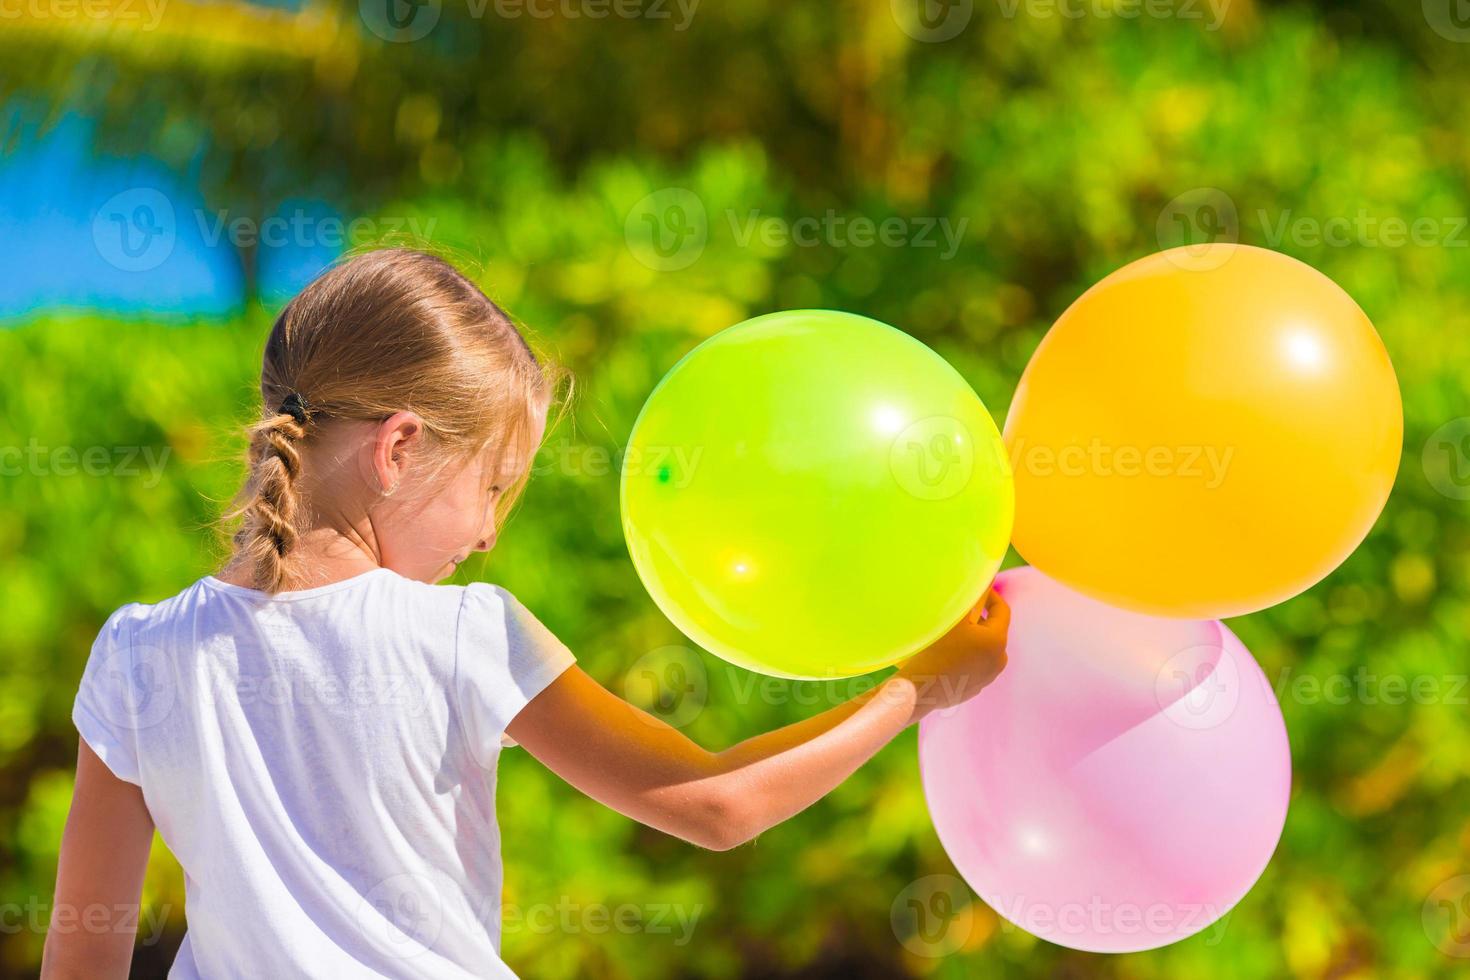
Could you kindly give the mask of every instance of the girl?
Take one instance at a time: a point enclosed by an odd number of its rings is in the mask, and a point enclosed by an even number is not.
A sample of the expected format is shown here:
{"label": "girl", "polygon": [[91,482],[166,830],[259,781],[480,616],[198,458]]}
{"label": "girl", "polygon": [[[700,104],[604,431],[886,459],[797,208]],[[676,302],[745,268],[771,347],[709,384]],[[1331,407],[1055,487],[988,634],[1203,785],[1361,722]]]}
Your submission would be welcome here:
{"label": "girl", "polygon": [[506,736],[581,791],[635,820],[708,849],[730,849],[809,807],[920,716],[973,696],[1003,668],[1008,611],[996,596],[864,697],[715,753],[611,694],[576,666],[572,653],[507,592],[493,585],[436,586],[473,552],[489,551],[542,438],[554,384],[504,312],[450,265],[426,254],[396,249],[363,254],[324,273],[284,308],[265,346],[261,384],[265,411],[251,431],[248,479],[238,502],[233,555],[222,571],[155,605],[130,604],[110,616],[92,649],[72,714],[81,737],[74,798],[64,834],[44,977],[125,977],[144,871],[155,826],[185,870],[188,928],[170,977],[511,977],[499,954],[501,867],[494,795],[497,759]]}

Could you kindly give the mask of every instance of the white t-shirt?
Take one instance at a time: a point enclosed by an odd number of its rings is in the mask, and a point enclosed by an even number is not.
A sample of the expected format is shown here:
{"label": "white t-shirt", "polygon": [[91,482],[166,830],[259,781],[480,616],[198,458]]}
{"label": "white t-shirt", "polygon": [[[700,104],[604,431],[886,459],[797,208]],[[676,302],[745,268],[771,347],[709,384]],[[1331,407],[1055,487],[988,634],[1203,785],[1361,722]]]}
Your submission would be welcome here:
{"label": "white t-shirt", "polygon": [[139,785],[158,830],[186,873],[187,932],[170,978],[511,977],[499,955],[502,868],[495,810],[495,779],[502,734],[519,711],[574,661],[572,653],[507,592],[493,585],[434,586],[380,568],[332,585],[271,596],[207,577],[157,605],[128,604],[110,617],[92,649],[72,714],[81,736],[118,777]]}

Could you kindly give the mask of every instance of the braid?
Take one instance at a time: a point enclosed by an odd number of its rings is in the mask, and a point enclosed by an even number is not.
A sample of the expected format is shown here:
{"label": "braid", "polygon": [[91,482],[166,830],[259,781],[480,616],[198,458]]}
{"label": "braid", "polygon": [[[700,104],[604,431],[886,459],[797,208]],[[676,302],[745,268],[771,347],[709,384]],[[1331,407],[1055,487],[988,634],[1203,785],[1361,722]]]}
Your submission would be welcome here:
{"label": "braid", "polygon": [[252,569],[257,587],[270,592],[279,591],[288,584],[287,558],[298,537],[297,516],[299,503],[296,481],[302,467],[297,445],[306,435],[305,426],[290,414],[278,413],[252,426],[248,455],[249,477],[231,516],[243,517],[243,522],[233,538],[236,557]]}

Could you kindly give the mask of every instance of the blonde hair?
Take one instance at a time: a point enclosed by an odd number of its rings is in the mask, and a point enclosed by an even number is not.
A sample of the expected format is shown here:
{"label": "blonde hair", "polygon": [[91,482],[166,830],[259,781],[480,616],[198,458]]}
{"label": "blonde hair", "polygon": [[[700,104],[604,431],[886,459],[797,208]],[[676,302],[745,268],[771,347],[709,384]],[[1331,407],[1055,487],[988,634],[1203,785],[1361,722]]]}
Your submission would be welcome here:
{"label": "blonde hair", "polygon": [[[275,322],[264,350],[260,389],[263,402],[260,420],[249,427],[248,473],[227,519],[238,519],[230,564],[248,568],[257,588],[274,593],[288,588],[303,578],[293,556],[306,504],[299,482],[302,469],[301,449],[322,426],[336,420],[380,421],[406,409],[423,419],[427,445],[444,462],[493,448],[527,447],[535,415],[550,406],[561,378],[560,371],[538,359],[506,313],[451,264],[435,256],[404,248],[387,248],[358,255],[328,269],[290,301]],[[495,515],[498,525],[523,489],[527,474],[523,471],[512,487],[506,487]]]}

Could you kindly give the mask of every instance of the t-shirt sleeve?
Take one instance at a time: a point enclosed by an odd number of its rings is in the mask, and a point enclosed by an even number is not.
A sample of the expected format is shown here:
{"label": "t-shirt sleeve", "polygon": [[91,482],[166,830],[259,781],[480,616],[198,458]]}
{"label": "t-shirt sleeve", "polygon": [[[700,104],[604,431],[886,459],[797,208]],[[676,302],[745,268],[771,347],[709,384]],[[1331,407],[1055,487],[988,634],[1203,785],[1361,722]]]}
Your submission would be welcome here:
{"label": "t-shirt sleeve", "polygon": [[72,719],[82,739],[119,779],[141,786],[137,742],[138,727],[143,719],[140,715],[139,692],[147,693],[151,686],[143,676],[153,665],[136,663],[130,628],[130,606],[123,606],[108,619],[93,644],[73,706]]}
{"label": "t-shirt sleeve", "polygon": [[466,587],[462,601],[456,639],[455,691],[466,735],[476,759],[483,765],[492,761],[508,725],[527,704],[576,661],[571,651],[513,596],[499,587],[477,582]]}

